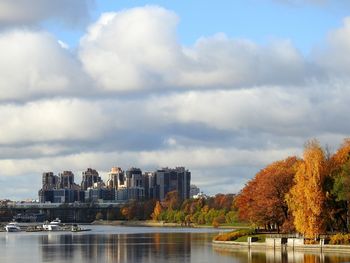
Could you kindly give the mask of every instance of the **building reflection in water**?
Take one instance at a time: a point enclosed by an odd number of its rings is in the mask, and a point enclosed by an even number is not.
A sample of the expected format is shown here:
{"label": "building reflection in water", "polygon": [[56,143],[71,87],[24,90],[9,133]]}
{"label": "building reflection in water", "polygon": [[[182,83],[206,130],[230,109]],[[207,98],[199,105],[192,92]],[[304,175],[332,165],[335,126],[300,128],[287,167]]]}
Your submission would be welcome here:
{"label": "building reflection in water", "polygon": [[331,263],[350,262],[350,255],[343,253],[335,253],[307,252],[290,250],[282,249],[267,249],[263,251],[262,250],[246,249],[225,249],[214,247],[215,252],[221,255],[229,255],[233,257],[237,263],[302,263]]}
{"label": "building reflection in water", "polygon": [[191,256],[191,245],[192,233],[148,233],[146,234],[115,234],[93,235],[67,234],[45,235],[41,236],[39,241],[42,249],[42,260],[45,262],[52,262],[56,260],[68,260],[72,262],[88,262],[93,259],[97,259],[101,262],[147,262],[151,263],[164,262],[164,259],[178,258],[182,258],[181,262],[190,262]]}

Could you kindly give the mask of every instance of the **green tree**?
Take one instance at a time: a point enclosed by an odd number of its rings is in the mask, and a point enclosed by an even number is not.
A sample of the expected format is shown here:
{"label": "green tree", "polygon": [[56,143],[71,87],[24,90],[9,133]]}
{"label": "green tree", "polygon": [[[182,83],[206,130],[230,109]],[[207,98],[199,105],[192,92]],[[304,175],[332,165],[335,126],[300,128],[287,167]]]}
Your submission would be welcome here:
{"label": "green tree", "polygon": [[226,223],[231,224],[232,224],[238,221],[238,217],[237,212],[233,211],[229,211],[225,216],[225,219]]}
{"label": "green tree", "polygon": [[334,181],[332,194],[335,195],[336,199],[338,203],[338,212],[340,212],[338,218],[343,224],[343,230],[348,231],[349,229],[349,213],[350,191],[350,160],[348,160],[341,168],[338,174],[335,176]]}

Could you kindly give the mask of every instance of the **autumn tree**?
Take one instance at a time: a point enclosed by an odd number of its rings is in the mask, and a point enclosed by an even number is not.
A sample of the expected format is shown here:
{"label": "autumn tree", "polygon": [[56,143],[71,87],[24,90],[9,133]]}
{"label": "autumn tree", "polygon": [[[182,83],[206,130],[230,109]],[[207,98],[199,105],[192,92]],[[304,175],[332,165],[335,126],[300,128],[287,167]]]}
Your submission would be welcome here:
{"label": "autumn tree", "polygon": [[162,210],[163,210],[161,205],[159,201],[157,201],[155,206],[154,209],[154,210],[151,216],[153,220],[155,220],[156,221],[160,219],[160,217]]}
{"label": "autumn tree", "polygon": [[303,159],[298,166],[294,181],[295,181],[295,185],[291,189],[287,197],[287,201],[294,217],[294,225],[297,231],[309,238],[314,238],[325,231],[325,221],[324,217],[325,199],[325,193],[323,189],[324,180],[327,173],[327,165],[324,151],[316,140],[312,140],[306,144],[303,155]]}
{"label": "autumn tree", "polygon": [[153,199],[149,199],[151,200],[142,201],[144,202],[140,203],[140,206],[143,206],[140,208],[142,211],[142,217],[141,215],[140,219],[145,220],[152,218],[152,214],[156,205],[157,201]]}
{"label": "autumn tree", "polygon": [[128,220],[137,219],[139,214],[143,212],[138,206],[138,203],[134,201],[130,203],[121,208],[121,213],[124,217],[124,218]]}
{"label": "autumn tree", "polygon": [[218,194],[214,197],[213,201],[213,203],[211,206],[212,208],[217,209],[226,209],[226,211],[229,211],[231,209],[234,196],[233,194]]}
{"label": "autumn tree", "polygon": [[236,207],[237,205],[239,217],[243,220],[253,223],[259,226],[265,226],[271,228],[277,227],[279,231],[281,226],[283,231],[289,231],[292,225],[292,218],[285,199],[285,196],[289,191],[292,186],[297,164],[300,161],[295,157],[289,157],[287,159],[275,162],[258,172],[254,178],[245,186],[235,200]]}
{"label": "autumn tree", "polygon": [[179,195],[177,191],[170,191],[172,192],[168,192],[165,197],[163,203],[165,207],[169,210],[176,210],[180,207],[181,203],[181,201]]}
{"label": "autumn tree", "polygon": [[346,138],[341,146],[331,158],[332,168],[331,167],[331,172],[333,172],[337,170],[348,161],[349,161],[350,153],[350,138]]}

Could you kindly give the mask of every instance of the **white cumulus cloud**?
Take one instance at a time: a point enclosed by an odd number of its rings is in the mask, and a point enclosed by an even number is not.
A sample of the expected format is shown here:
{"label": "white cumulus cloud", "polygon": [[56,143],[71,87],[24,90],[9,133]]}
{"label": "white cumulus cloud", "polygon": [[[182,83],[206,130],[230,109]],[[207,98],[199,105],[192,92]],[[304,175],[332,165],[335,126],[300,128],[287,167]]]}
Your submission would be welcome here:
{"label": "white cumulus cloud", "polygon": [[85,69],[96,81],[102,90],[125,92],[139,90],[179,88],[216,88],[220,87],[237,88],[249,85],[298,83],[303,81],[305,72],[303,58],[289,41],[276,41],[265,46],[260,46],[248,40],[232,39],[222,34],[200,39],[193,47],[183,47],[178,42],[176,34],[176,27],[179,19],[174,13],[160,7],[152,6],[141,7],[119,12],[103,14],[98,21],[90,26],[87,34],[82,38],[79,54]]}
{"label": "white cumulus cloud", "polygon": [[57,40],[50,34],[43,32],[38,32],[23,30],[13,30],[0,33],[0,100],[20,100],[29,99],[33,97],[42,97],[56,95],[74,94],[81,93],[83,89],[87,92],[89,79],[82,71],[78,61],[67,49],[63,48]]}

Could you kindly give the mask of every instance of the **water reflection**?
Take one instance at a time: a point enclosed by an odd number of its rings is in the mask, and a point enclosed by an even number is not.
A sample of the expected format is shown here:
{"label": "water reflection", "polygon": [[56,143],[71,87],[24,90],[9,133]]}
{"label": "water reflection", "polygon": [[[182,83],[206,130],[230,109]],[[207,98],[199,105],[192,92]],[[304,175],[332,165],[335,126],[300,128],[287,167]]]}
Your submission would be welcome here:
{"label": "water reflection", "polygon": [[190,262],[191,254],[192,233],[150,233],[148,234],[121,234],[99,235],[50,235],[42,236],[38,239],[42,250],[42,262],[53,262],[59,259],[69,261],[88,261],[92,259],[98,259],[104,262],[164,262],[164,259],[181,258],[181,262]]}
{"label": "water reflection", "polygon": [[259,250],[249,249],[225,249],[214,247],[215,252],[221,255],[230,256],[238,263],[299,263],[331,263],[350,262],[350,254],[343,253],[323,253],[315,251],[316,252],[307,252],[290,250],[282,249],[267,249],[263,251]]}
{"label": "water reflection", "polygon": [[0,233],[0,262],[23,263],[41,262],[60,263],[70,262],[79,263],[99,262],[114,263],[120,262],[137,263],[159,263],[163,262],[198,263],[283,263],[287,262],[298,263],[331,263],[350,262],[350,254],[338,254],[306,253],[281,250],[263,250],[259,251],[247,250],[226,251],[212,246],[211,240],[215,233],[204,233],[197,229],[166,229],[94,227],[92,232],[74,233],[47,233],[43,232],[37,233]]}

